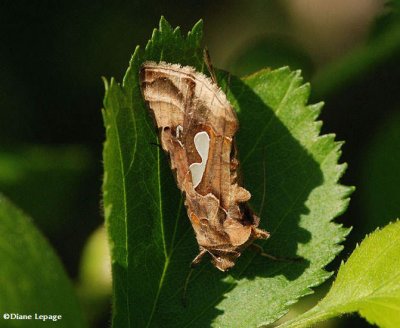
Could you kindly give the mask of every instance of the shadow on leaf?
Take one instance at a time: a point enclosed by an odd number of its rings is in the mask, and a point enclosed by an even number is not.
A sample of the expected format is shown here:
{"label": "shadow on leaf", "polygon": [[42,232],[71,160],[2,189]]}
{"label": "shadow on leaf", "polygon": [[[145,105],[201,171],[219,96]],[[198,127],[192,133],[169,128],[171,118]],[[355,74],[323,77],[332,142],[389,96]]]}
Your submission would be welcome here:
{"label": "shadow on leaf", "polygon": [[[302,215],[307,215],[309,211],[305,205],[310,192],[324,181],[318,164],[307,152],[280,120],[272,109],[248,86],[243,81],[232,77],[229,82],[229,92],[240,111],[239,118],[241,127],[237,137],[239,156],[243,159],[241,168],[244,176],[244,184],[252,193],[252,206],[261,217],[261,227],[271,232],[271,238],[263,242],[257,241],[267,253],[278,257],[297,258],[297,245],[307,243],[311,237],[310,233],[298,225]],[[244,252],[231,272],[223,273],[212,267],[207,258],[196,270],[188,286],[188,305],[185,309],[180,302],[184,280],[179,266],[187,269],[192,258],[196,255],[197,247],[194,236],[185,213],[181,213],[181,221],[188,238],[185,247],[191,247],[192,257],[179,258],[181,253],[176,252],[176,256],[171,263],[171,275],[180,278],[173,288],[167,288],[172,292],[160,308],[164,326],[195,327],[210,326],[218,316],[231,315],[218,308],[225,297],[233,292],[240,294],[239,303],[251,302],[251,295],[246,296],[245,286],[241,286],[240,282],[260,280],[262,288],[273,290],[280,282],[271,278],[281,276],[290,281],[294,281],[310,266],[307,258],[296,261],[273,261],[249,250]]]}

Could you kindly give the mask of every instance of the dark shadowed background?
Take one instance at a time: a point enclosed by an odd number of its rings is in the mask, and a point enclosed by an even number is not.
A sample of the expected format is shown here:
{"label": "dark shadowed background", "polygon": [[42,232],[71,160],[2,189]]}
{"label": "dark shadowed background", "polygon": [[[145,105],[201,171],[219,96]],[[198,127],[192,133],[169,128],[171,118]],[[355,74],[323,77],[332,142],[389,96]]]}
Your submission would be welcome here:
{"label": "dark shadowed background", "polygon": [[[101,76],[114,77],[120,82],[135,46],[145,44],[163,14],[173,27],[179,25],[185,34],[201,17],[205,26],[204,44],[208,47],[215,66],[240,76],[249,74],[263,67],[277,67],[289,65],[292,69],[301,69],[306,80],[312,83],[311,102],[325,101],[321,118],[324,122],[322,133],[336,132],[337,140],[345,140],[342,159],[350,166],[341,182],[357,187],[348,210],[338,221],[354,228],[340,257],[345,259],[365,234],[400,216],[399,170],[400,150],[400,14],[393,7],[400,6],[394,2],[390,5],[378,0],[326,1],[322,0],[250,1],[151,1],[1,1],[0,10],[0,191],[34,218],[34,222],[55,247],[72,279],[77,282],[82,250],[88,238],[103,221],[101,212],[102,148],[104,133],[101,112],[104,90]],[[366,327],[365,321],[355,316],[320,325],[326,327]],[[107,326],[110,310],[106,308],[96,317],[94,326]],[[311,306],[314,296],[310,296],[300,307]],[[340,261],[336,260],[328,269],[335,270]]]}

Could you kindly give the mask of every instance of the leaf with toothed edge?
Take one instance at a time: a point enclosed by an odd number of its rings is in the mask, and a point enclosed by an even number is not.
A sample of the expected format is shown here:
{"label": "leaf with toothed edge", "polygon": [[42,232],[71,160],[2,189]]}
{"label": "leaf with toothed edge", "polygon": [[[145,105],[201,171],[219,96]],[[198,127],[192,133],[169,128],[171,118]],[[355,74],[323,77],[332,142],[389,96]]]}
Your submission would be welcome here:
{"label": "leaf with toothed edge", "polygon": [[341,265],[336,278],[328,294],[313,308],[294,319],[278,327],[292,328],[308,327],[321,321],[346,313],[357,312],[371,323],[380,327],[395,328],[400,326],[399,312],[400,308],[400,242],[400,220],[389,224],[379,231],[379,229],[367,236],[353,252],[347,261]]}
{"label": "leaf with toothed edge", "polygon": [[309,86],[303,83],[299,72],[292,72],[287,68],[271,71],[265,70],[241,80],[221,71],[217,72],[219,84],[238,113],[240,128],[236,136],[240,158],[243,184],[252,194],[251,205],[261,218],[261,227],[271,232],[271,238],[259,244],[270,254],[283,257],[302,257],[302,261],[288,262],[275,262],[248,250],[243,253],[233,270],[228,273],[219,272],[205,260],[192,274],[187,291],[188,305],[183,308],[181,300],[183,286],[189,271],[189,264],[198,252],[196,241],[165,154],[153,143],[158,143],[155,129],[140,93],[138,74],[141,63],[148,60],[188,65],[205,72],[201,49],[202,23],[197,23],[187,37],[183,37],[179,29],[173,29],[162,17],[159,30],[155,30],[144,51],[137,46],[121,86],[113,79],[107,83],[103,114],[106,128],[106,140],[103,153],[105,170],[103,188],[105,214],[112,254],[113,282],[113,327],[121,327],[250,327],[273,322],[286,313],[288,306],[313,291],[309,288],[320,284],[331,275],[323,269],[343,247],[339,245],[349,231],[330,221],[346,209],[352,188],[339,185],[337,181],[344,172],[345,164],[337,165],[341,144],[334,141],[334,135],[318,136],[321,123],[316,121],[321,105],[307,105]]}

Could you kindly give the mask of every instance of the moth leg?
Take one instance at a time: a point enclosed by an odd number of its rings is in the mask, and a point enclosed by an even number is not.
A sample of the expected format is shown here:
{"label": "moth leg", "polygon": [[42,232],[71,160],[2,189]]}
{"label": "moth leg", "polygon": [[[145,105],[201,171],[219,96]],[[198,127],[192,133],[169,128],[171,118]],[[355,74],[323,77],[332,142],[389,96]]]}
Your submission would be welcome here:
{"label": "moth leg", "polygon": [[202,251],[201,249],[199,253],[192,261],[190,267],[193,268],[200,263],[203,258],[208,252],[206,249],[202,249]]}
{"label": "moth leg", "polygon": [[273,260],[278,260],[278,258],[267,253],[265,253],[263,248],[259,245],[253,243],[248,247],[250,248],[257,253],[262,256],[269,258]]}
{"label": "moth leg", "polygon": [[279,257],[274,256],[267,253],[264,250],[261,246],[253,243],[248,247],[250,248],[257,253],[262,256],[270,259],[276,261],[290,262],[297,261],[301,260],[303,258],[297,257],[293,258]]}
{"label": "moth leg", "polygon": [[253,232],[254,234],[256,239],[268,239],[270,236],[269,232],[266,231],[258,228],[253,228]]}

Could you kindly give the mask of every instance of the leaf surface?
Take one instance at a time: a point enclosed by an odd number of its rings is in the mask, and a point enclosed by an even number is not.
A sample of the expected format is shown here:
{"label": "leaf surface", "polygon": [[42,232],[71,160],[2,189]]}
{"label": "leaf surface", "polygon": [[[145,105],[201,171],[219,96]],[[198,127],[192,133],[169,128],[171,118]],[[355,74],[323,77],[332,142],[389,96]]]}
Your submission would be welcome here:
{"label": "leaf surface", "polygon": [[400,221],[387,225],[383,230],[378,230],[366,237],[364,241],[357,247],[348,260],[340,269],[331,289],[322,301],[315,307],[291,321],[278,327],[307,327],[320,321],[346,313],[357,312],[371,323],[386,328],[394,328],[400,326],[400,239]]}
{"label": "leaf surface", "polygon": [[299,73],[284,68],[273,71],[262,71],[243,80],[218,71],[218,81],[238,113],[240,124],[237,140],[244,185],[252,194],[251,204],[261,217],[261,227],[271,232],[272,237],[262,245],[268,253],[278,256],[291,257],[301,256],[303,260],[292,262],[274,262],[249,251],[244,252],[233,270],[228,273],[221,273],[205,261],[192,275],[187,289],[188,304],[186,308],[182,306],[181,298],[190,263],[199,250],[165,154],[154,143],[158,143],[156,132],[140,93],[138,75],[141,63],[146,60],[163,61],[193,66],[200,71],[204,70],[200,45],[202,30],[201,22],[196,25],[185,39],[178,29],[173,30],[163,18],[159,30],[155,30],[145,50],[136,49],[122,85],[117,84],[113,78],[106,86],[104,118],[106,129],[106,140],[104,150],[105,178],[103,188],[106,219],[111,245],[114,286],[114,304],[113,321],[114,327],[250,327],[272,322],[287,312],[287,307],[300,297],[311,293],[310,287],[320,284],[331,275],[322,269],[342,249],[339,244],[349,231],[330,221],[346,209],[351,188],[336,184],[346,166],[337,164],[341,144],[334,142],[334,135],[318,136],[321,124],[315,120],[322,105],[306,105],[310,87],[303,83]]}
{"label": "leaf surface", "polygon": [[88,188],[83,188],[90,184],[85,178],[92,167],[92,161],[86,149],[78,146],[67,146],[49,147],[41,145],[28,145],[20,147],[14,147],[8,151],[0,150],[0,189],[3,194],[34,218],[36,226],[53,240],[68,233],[73,234],[76,225],[80,223],[84,217],[81,200],[84,196],[88,198]]}
{"label": "leaf surface", "polygon": [[[39,315],[62,315],[62,319],[55,322],[49,321],[59,327],[86,327],[79,305],[71,284],[59,260],[50,246],[25,214],[18,210],[7,200],[0,195],[0,296],[1,326],[14,327],[43,327],[44,321],[34,319],[35,313]],[[32,320],[3,320],[3,314],[17,314],[25,315],[32,315]]]}

